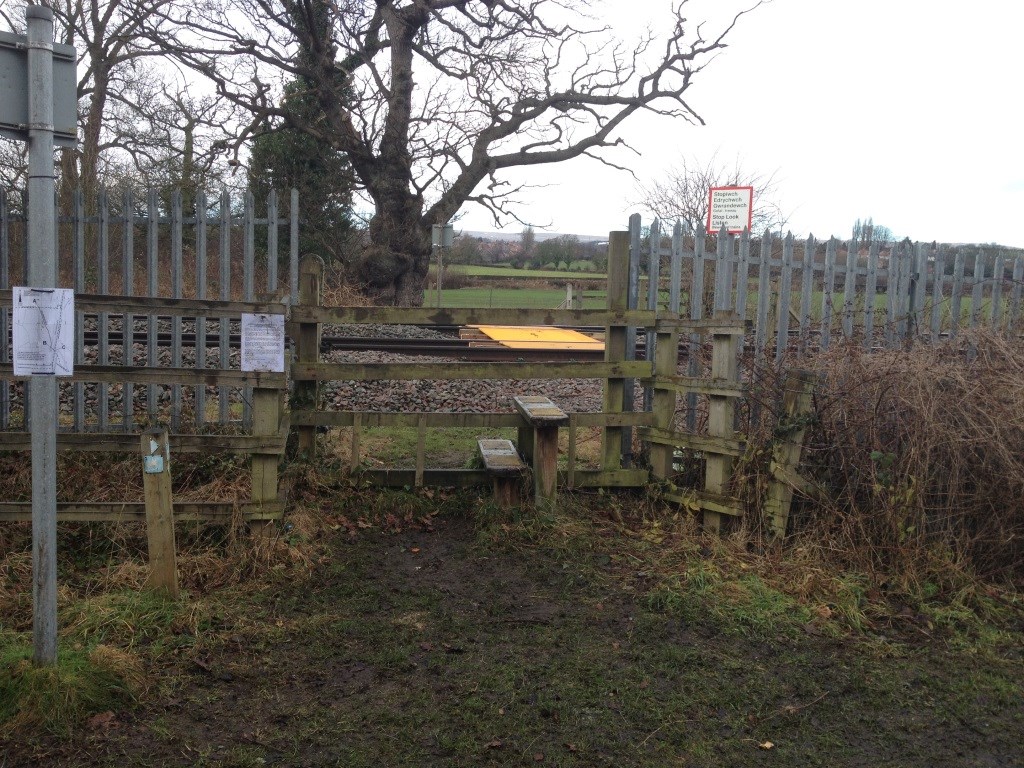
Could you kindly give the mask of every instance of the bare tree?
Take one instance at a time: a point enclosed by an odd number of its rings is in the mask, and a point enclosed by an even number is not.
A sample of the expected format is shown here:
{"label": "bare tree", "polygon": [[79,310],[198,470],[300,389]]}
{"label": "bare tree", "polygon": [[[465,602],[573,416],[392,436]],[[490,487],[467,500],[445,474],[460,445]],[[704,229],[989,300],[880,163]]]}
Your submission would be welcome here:
{"label": "bare tree", "polygon": [[[701,123],[684,94],[746,10],[713,35],[682,16],[688,0],[677,0],[663,34],[649,33],[629,44],[615,41],[614,33],[585,12],[593,4],[568,0],[225,0],[223,9],[189,8],[175,34],[154,37],[154,41],[214,82],[221,96],[251,111],[255,127],[276,116],[346,153],[359,183],[375,209],[369,225],[370,244],[360,264],[360,278],[385,302],[419,305],[430,256],[430,225],[449,221],[467,201],[486,206],[497,220],[513,215],[516,188],[502,174],[510,168],[556,163],[586,155],[614,164],[602,150],[624,144],[615,132],[635,113],[648,112]],[[303,81],[322,107],[322,115],[313,122],[290,113],[280,96],[284,82]]]}
{"label": "bare tree", "polygon": [[639,188],[638,202],[660,219],[668,221],[683,220],[695,232],[703,231],[706,226],[711,188],[725,186],[753,186],[754,208],[752,214],[752,232],[759,234],[767,230],[781,230],[789,218],[778,202],[776,172],[765,174],[745,169],[739,156],[731,162],[720,160],[717,152],[704,162],[696,156],[682,157],[677,164],[667,169],[659,178]]}
{"label": "bare tree", "polygon": [[[79,101],[79,146],[61,151],[61,191],[65,204],[70,191],[76,187],[83,189],[87,207],[91,207],[100,184],[151,183],[182,186],[187,195],[218,171],[217,164],[224,157],[231,118],[230,106],[210,97],[194,96],[161,47],[151,42],[185,5],[185,0],[52,0],[57,41],[75,46],[79,55],[77,93]],[[24,0],[14,0],[0,10],[0,17],[17,30],[24,14]]]}

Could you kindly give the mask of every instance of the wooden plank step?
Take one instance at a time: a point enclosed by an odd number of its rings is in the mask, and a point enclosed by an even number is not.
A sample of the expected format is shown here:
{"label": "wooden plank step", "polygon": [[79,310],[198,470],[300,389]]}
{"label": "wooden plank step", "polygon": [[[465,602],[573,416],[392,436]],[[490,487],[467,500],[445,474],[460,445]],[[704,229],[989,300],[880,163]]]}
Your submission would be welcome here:
{"label": "wooden plank step", "polygon": [[561,426],[568,423],[568,415],[558,407],[546,396],[514,396],[513,401],[514,406],[525,419],[531,424],[538,427],[553,426]]}
{"label": "wooden plank step", "polygon": [[489,439],[483,438],[478,440],[478,452],[489,474],[501,476],[509,476],[522,474],[528,467],[522,460],[511,440],[505,439]]}

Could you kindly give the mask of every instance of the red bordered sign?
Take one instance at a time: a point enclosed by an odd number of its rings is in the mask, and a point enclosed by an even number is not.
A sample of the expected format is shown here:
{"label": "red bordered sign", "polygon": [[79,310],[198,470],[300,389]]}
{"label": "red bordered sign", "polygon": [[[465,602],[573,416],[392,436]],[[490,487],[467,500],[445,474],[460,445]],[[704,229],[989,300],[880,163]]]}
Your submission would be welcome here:
{"label": "red bordered sign", "polygon": [[752,216],[753,186],[725,186],[723,187],[712,187],[709,191],[709,200],[707,224],[707,233],[712,234],[719,232],[723,225],[730,234],[739,234],[745,229],[750,229],[752,224]]}

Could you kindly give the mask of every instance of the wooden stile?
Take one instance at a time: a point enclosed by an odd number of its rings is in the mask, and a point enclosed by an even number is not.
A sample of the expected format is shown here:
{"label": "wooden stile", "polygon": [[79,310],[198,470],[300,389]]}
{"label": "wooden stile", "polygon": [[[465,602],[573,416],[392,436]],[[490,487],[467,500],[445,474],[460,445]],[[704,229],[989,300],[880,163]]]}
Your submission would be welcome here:
{"label": "wooden stile", "polygon": [[794,480],[798,478],[796,471],[799,464],[807,424],[806,419],[811,410],[813,392],[816,375],[807,371],[792,371],[787,375],[783,401],[783,420],[779,430],[782,435],[773,448],[772,470],[774,478],[768,489],[768,497],[765,503],[765,513],[773,533],[781,537],[785,535],[793,493]]}
{"label": "wooden stile", "polygon": [[[627,309],[628,301],[629,254],[630,234],[627,230],[609,233],[607,307],[609,311],[623,311]],[[624,427],[606,427],[602,433],[602,469],[607,472],[622,469],[622,436]],[[616,364],[625,361],[628,326],[610,324],[606,326],[605,345],[605,363]],[[625,377],[608,377],[605,381],[602,411],[622,414],[625,402]]]}

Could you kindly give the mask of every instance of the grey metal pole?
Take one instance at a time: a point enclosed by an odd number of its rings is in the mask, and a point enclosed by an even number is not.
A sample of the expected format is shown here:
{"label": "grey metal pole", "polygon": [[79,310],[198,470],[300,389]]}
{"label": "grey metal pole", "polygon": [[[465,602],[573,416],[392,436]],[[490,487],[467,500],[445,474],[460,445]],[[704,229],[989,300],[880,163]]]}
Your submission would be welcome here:
{"label": "grey metal pole", "polygon": [[[55,288],[57,283],[54,200],[53,51],[53,13],[49,8],[31,4],[26,9],[29,126],[28,231],[27,283],[33,288]],[[56,500],[56,463],[57,381],[53,375],[34,377],[29,381],[32,467],[33,578],[34,622],[33,626],[34,662],[40,665],[54,665],[57,655]]]}

